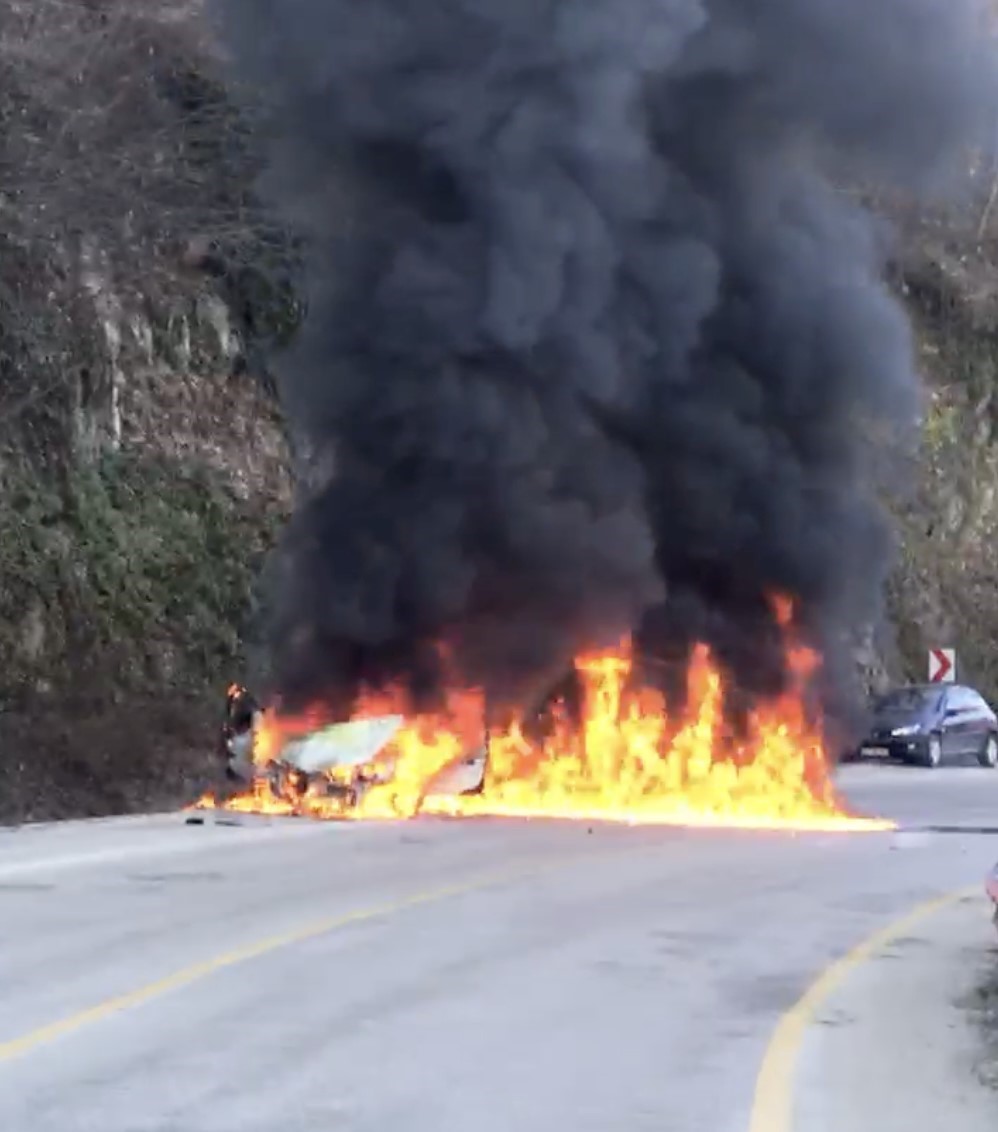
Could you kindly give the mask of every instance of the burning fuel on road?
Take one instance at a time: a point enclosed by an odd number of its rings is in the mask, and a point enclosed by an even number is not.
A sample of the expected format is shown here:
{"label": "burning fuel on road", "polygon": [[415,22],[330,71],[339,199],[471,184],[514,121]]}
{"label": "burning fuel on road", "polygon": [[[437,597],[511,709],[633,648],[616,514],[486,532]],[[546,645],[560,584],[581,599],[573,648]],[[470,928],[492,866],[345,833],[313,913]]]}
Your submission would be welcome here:
{"label": "burning fuel on road", "polygon": [[[935,190],[990,130],[997,73],[984,0],[413,0],[210,0],[237,75],[261,95],[273,148],[264,188],[308,246],[307,319],[292,348],[275,361],[284,406],[302,453],[302,495],[274,563],[272,645],[275,708],[265,716],[262,743],[307,712],[329,720],[369,714],[375,701],[411,720],[395,737],[391,780],[369,785],[350,812],[371,816],[424,809],[762,823],[846,823],[829,782],[824,744],[848,722],[854,637],[876,617],[890,542],[878,497],[887,453],[902,453],[917,430],[919,403],[911,329],[884,282],[881,230],[842,185]],[[489,767],[480,793],[434,803],[431,780],[466,756],[466,721],[478,713],[490,724]],[[556,696],[545,733],[527,735],[521,719],[575,663],[578,712]],[[234,805],[279,805],[259,788]]]}
{"label": "burning fuel on road", "polygon": [[[326,733],[327,768],[307,777],[299,772],[310,756],[288,755],[295,743],[318,733],[325,716],[322,704],[298,716],[271,710],[258,721],[255,737],[255,769],[251,788],[225,801],[228,809],[342,819],[399,819],[417,815],[546,817],[638,823],[772,827],[834,831],[890,829],[894,823],[848,815],[830,783],[821,727],[805,712],[806,688],[819,662],[812,650],[788,643],[789,686],[783,694],[753,709],[735,734],[725,717],[722,677],[704,645],[696,648],[689,669],[684,711],[674,716],[661,692],[633,680],[634,662],[630,641],[616,649],[582,657],[575,663],[581,687],[580,713],[572,712],[563,701],[553,703],[546,718],[531,725],[516,719],[490,730],[478,759],[469,757],[486,713],[480,694],[452,692],[445,710],[406,721],[390,714],[395,698],[383,693],[361,697],[354,716],[375,726],[350,733],[347,745]],[[446,789],[448,775],[469,763],[480,763],[480,780],[469,790]],[[362,780],[355,774],[366,745]],[[291,775],[275,778],[274,770],[284,765]],[[208,796],[199,804],[210,808],[217,803]]]}

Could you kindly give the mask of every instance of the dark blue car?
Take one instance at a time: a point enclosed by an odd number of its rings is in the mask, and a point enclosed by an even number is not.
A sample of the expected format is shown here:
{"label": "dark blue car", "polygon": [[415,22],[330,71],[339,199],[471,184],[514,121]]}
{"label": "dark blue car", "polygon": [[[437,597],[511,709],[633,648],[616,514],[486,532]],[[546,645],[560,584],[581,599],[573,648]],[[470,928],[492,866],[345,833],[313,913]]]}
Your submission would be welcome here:
{"label": "dark blue car", "polygon": [[998,767],[998,718],[983,698],[972,688],[954,684],[905,685],[879,698],[873,705],[872,720],[866,737],[859,748],[859,754],[866,758],[897,759],[930,767],[974,757],[983,767]]}

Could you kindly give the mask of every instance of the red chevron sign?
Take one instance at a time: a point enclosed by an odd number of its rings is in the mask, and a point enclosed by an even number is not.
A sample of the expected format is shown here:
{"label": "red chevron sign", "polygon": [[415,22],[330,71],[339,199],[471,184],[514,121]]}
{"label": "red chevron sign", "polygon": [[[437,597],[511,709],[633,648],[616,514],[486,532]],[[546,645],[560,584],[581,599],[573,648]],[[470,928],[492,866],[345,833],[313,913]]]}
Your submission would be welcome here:
{"label": "red chevron sign", "polygon": [[955,667],[956,661],[955,650],[943,648],[929,649],[929,682],[952,682],[955,678]]}

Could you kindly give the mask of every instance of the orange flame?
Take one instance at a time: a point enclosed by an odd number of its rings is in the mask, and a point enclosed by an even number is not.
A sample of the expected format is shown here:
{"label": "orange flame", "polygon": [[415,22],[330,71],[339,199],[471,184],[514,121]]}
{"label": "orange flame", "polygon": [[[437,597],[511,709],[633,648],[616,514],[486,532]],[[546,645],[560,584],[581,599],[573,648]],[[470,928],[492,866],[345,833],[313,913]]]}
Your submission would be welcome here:
{"label": "orange flame", "polygon": [[[441,776],[466,762],[483,714],[481,696],[455,693],[441,715],[410,720],[367,770],[368,785],[357,793],[348,787],[348,771],[332,771],[319,790],[314,784],[301,791],[286,781],[276,789],[264,776],[290,738],[316,730],[324,721],[320,710],[297,719],[268,710],[257,732],[255,760],[261,774],[248,792],[223,803],[230,810],[300,814],[321,818],[398,819],[425,813],[452,816],[500,815],[660,824],[684,824],[829,830],[890,829],[894,823],[850,816],[832,785],[820,724],[809,719],[803,703],[806,684],[818,666],[818,657],[808,649],[790,646],[787,655],[790,685],[783,695],[753,712],[737,736],[729,730],[723,712],[723,679],[706,646],[695,648],[687,675],[687,707],[680,718],[671,718],[664,698],[656,689],[631,687],[632,657],[629,641],[617,649],[580,658],[575,664],[585,693],[582,725],[572,724],[562,704],[546,737],[530,740],[519,723],[491,732],[482,789],[470,794],[434,793]],[[365,701],[357,715],[367,717],[392,713],[391,699],[380,696]],[[792,609],[780,602],[777,620],[788,633]]]}

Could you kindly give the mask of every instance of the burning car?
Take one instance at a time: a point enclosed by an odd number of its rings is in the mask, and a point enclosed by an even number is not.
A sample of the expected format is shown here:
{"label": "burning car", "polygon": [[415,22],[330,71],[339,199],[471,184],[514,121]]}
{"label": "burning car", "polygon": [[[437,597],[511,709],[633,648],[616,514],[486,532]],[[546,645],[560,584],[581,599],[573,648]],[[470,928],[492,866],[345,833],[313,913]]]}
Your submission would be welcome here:
{"label": "burning car", "polygon": [[[301,724],[290,728],[269,726],[269,717],[246,687],[233,684],[227,691],[225,713],[219,741],[225,762],[225,777],[240,786],[266,792],[290,810],[318,801],[341,806],[344,812],[355,809],[368,789],[391,784],[399,756],[392,744],[405,725],[405,717],[395,714],[310,726]],[[446,766],[432,784],[433,796],[469,794],[481,790],[485,778],[487,740],[464,757]]]}
{"label": "burning car", "polygon": [[734,723],[725,714],[725,678],[706,645],[696,646],[687,663],[685,696],[673,707],[628,637],[617,646],[577,657],[572,674],[532,709],[512,714],[474,689],[453,689],[433,712],[395,714],[405,700],[392,689],[358,696],[351,719],[339,723],[320,702],[300,715],[271,706],[261,710],[246,689],[230,688],[221,740],[228,776],[238,784],[230,797],[203,796],[193,808],[343,820],[400,820],[419,816],[528,818],[847,831],[893,829],[894,821],[855,815],[842,803],[831,778],[820,717],[813,716],[805,690],[818,658],[789,636],[787,650],[788,685],[780,695],[746,710]]}

